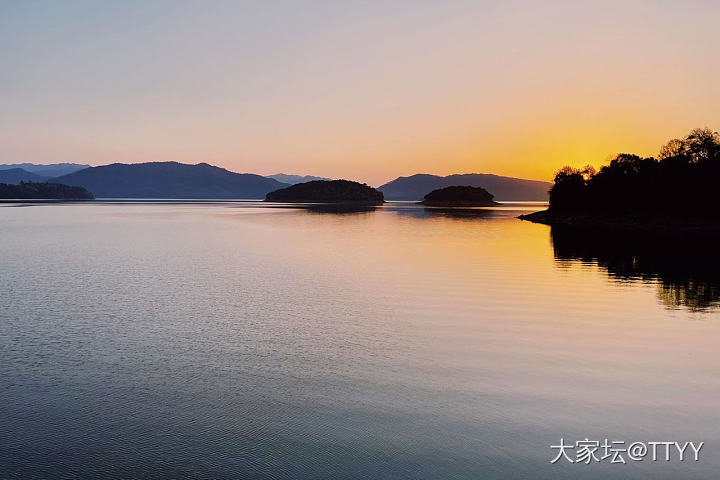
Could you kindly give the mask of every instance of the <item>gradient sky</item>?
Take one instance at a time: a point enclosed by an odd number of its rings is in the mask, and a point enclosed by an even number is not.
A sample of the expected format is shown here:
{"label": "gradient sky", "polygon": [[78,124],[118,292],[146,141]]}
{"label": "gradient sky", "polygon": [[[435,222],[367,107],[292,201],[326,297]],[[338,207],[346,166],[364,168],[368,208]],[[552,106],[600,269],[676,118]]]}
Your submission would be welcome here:
{"label": "gradient sky", "polygon": [[440,174],[482,172],[549,180],[561,165],[601,164],[620,151],[654,156],[666,140],[683,135],[696,126],[720,127],[720,4],[716,2],[610,2],[352,1],[230,2],[138,1],[104,2],[0,0],[0,162],[73,162],[93,164],[152,161],[209,162],[235,171],[265,174],[284,172],[354,179],[377,185],[396,177],[420,172]]}

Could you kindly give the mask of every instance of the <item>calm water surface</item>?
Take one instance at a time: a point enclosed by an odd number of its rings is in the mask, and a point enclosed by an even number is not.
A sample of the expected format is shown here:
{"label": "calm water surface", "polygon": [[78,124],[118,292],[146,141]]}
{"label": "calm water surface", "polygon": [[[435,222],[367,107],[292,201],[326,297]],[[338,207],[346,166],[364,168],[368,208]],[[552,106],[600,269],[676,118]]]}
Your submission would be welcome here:
{"label": "calm water surface", "polygon": [[[399,202],[365,212],[343,213],[234,202],[182,203],[99,203],[0,207],[0,478],[437,479],[713,478],[720,467],[720,348],[719,274],[702,250],[687,260],[675,250],[578,238],[512,218],[531,206],[513,205],[482,212],[433,210]],[[558,440],[705,441],[700,462],[632,462],[626,465],[549,463]]]}

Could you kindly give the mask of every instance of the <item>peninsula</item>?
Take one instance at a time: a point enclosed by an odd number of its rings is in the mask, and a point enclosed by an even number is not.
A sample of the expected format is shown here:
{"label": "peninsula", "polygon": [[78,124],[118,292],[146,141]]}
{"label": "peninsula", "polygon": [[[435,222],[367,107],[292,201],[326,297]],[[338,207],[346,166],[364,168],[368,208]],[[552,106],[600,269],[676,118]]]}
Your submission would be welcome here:
{"label": "peninsula", "polygon": [[550,193],[550,204],[547,210],[517,217],[524,220],[551,225],[561,225],[587,229],[616,230],[676,233],[685,232],[720,233],[720,214],[717,210],[716,192],[720,173],[720,134],[708,128],[697,128],[684,138],[671,140],[662,148],[658,159],[630,154],[619,154],[606,166],[597,171],[589,165],[581,169],[565,167],[556,174]]}
{"label": "peninsula", "polygon": [[93,193],[82,187],[72,186],[56,183],[22,182],[16,185],[0,183],[0,199],[7,200],[31,200],[43,200],[47,199],[58,200],[90,200],[94,199]]}

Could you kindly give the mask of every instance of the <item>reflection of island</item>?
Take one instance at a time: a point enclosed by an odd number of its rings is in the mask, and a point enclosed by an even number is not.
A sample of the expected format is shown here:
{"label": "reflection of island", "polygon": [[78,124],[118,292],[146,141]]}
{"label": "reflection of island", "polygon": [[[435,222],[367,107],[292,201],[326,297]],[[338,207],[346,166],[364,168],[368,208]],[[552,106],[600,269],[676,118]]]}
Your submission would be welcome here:
{"label": "reflection of island", "polygon": [[619,279],[657,282],[659,286],[658,296],[665,305],[672,307],[685,307],[692,310],[702,310],[720,307],[720,260],[716,254],[716,240],[698,237],[665,237],[645,234],[621,235],[600,234],[596,231],[586,232],[573,228],[554,225],[551,230],[554,252],[556,261],[574,261],[597,264],[611,276]]}
{"label": "reflection of island", "polygon": [[0,199],[32,199],[43,200],[47,199],[56,200],[92,200],[94,197],[91,192],[82,187],[77,187],[56,183],[22,182],[20,184],[14,185],[0,183]]}
{"label": "reflection of island", "polygon": [[672,140],[663,147],[658,159],[622,153],[597,172],[590,165],[581,170],[565,167],[557,173],[550,194],[549,210],[519,217],[526,220],[553,225],[565,225],[602,230],[614,230],[659,232],[696,231],[720,233],[720,215],[717,208],[716,194],[720,173],[720,134],[709,129],[696,129],[684,138]]}
{"label": "reflection of island", "polygon": [[476,207],[491,206],[498,205],[493,200],[493,195],[481,187],[463,186],[450,186],[443,188],[434,190],[424,196],[423,204],[427,206],[454,207]]}
{"label": "reflection of island", "polygon": [[452,207],[448,208],[436,207],[418,207],[417,204],[405,206],[399,205],[395,205],[391,204],[384,207],[384,212],[391,212],[402,217],[410,217],[416,219],[426,220],[439,219],[449,219],[472,222],[473,221],[484,221],[498,217],[498,212],[494,210],[479,208],[462,208]]}
{"label": "reflection of island", "polygon": [[265,201],[270,202],[349,204],[360,205],[381,205],[384,201],[383,194],[368,185],[346,180],[319,180],[294,185],[271,192],[266,195]]}
{"label": "reflection of island", "polygon": [[475,208],[447,208],[436,207],[432,208],[424,208],[424,218],[442,217],[454,219],[467,220],[476,220],[487,219],[495,217],[495,213],[491,210]]}
{"label": "reflection of island", "polygon": [[377,208],[376,206],[364,204],[344,203],[330,203],[326,204],[320,204],[302,205],[296,207],[312,213],[323,214],[329,214],[344,215],[366,213],[374,212]]}

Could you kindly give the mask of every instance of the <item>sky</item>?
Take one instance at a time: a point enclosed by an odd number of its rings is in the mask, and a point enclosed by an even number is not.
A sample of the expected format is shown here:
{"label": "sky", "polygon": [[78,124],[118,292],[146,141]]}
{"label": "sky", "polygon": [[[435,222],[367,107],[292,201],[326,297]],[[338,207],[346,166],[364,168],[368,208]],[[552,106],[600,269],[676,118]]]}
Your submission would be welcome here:
{"label": "sky", "polygon": [[654,156],[668,139],[683,136],[694,127],[720,128],[720,34],[720,2],[683,1],[621,2],[439,1],[133,1],[124,2],[0,0],[0,163],[40,163],[73,162],[95,165],[154,161],[205,162],[239,172],[307,174],[357,180],[377,186],[396,177],[414,174],[491,173],[548,181],[561,166],[602,165],[620,151]]}

